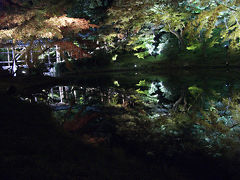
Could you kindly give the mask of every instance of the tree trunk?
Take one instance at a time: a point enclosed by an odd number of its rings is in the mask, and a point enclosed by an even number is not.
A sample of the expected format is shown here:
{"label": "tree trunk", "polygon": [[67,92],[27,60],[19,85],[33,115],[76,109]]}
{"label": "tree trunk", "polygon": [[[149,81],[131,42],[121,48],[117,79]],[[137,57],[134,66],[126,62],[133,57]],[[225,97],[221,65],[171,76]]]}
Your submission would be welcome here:
{"label": "tree trunk", "polygon": [[183,38],[180,33],[179,33],[174,30],[170,30],[170,32],[176,36],[179,42],[179,46],[181,50],[185,50],[186,48],[186,46]]}

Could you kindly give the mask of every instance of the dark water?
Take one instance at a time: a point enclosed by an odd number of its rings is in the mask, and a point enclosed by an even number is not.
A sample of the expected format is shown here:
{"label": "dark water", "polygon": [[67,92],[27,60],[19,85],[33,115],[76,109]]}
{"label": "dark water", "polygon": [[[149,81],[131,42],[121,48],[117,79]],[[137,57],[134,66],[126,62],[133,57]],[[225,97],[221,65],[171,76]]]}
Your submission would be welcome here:
{"label": "dark water", "polygon": [[177,154],[202,154],[212,157],[239,158],[240,116],[240,98],[239,94],[240,86],[240,76],[236,69],[231,71],[220,69],[216,70],[171,71],[167,73],[161,74],[161,72],[152,73],[130,72],[96,74],[67,78],[60,84],[34,93],[29,97],[22,96],[23,99],[33,102],[47,104],[52,108],[57,124],[68,132],[73,133],[85,138],[88,143],[110,146],[116,146],[124,144],[128,148],[133,151],[137,151],[151,157],[159,157],[163,155],[171,157]]}

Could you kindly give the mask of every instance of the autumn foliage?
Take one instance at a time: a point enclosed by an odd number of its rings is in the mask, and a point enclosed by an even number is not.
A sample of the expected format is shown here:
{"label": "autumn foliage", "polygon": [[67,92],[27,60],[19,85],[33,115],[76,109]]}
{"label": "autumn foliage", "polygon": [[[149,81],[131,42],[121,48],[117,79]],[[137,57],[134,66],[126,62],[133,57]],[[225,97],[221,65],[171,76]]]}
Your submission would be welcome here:
{"label": "autumn foliage", "polygon": [[79,32],[79,30],[89,29],[90,27],[95,28],[99,27],[98,26],[94,24],[89,24],[89,23],[86,19],[82,18],[73,18],[67,17],[66,13],[65,15],[58,17],[53,17],[46,21],[46,23],[50,25],[59,27],[61,28],[66,27],[70,30],[74,31],[75,32]]}
{"label": "autumn foliage", "polygon": [[[5,12],[0,13],[0,42],[5,44],[11,39],[13,43],[21,41],[31,44],[26,48],[26,52],[22,54],[23,57],[28,56],[26,62],[29,67],[33,67],[33,64],[38,61],[38,56],[45,52],[50,47],[57,45],[59,49],[62,56],[64,52],[68,52],[68,55],[75,59],[88,58],[92,56],[86,51],[82,49],[82,47],[87,48],[86,47],[90,46],[88,40],[83,40],[79,43],[83,43],[80,47],[76,45],[69,41],[63,40],[62,39],[80,33],[85,34],[91,28],[98,28],[98,25],[90,24],[89,21],[83,18],[70,18],[65,14],[61,16],[51,16],[44,11],[37,9],[31,9],[24,12],[17,12],[9,14]],[[40,40],[44,43],[44,47],[41,43],[36,45],[36,40]],[[34,51],[33,57],[31,60],[30,52]],[[29,61],[33,61],[33,63]]]}
{"label": "autumn foliage", "polygon": [[60,48],[60,52],[64,52],[65,51],[70,53],[72,55],[70,56],[76,59],[87,58],[89,57],[90,59],[91,55],[87,52],[85,51],[81,48],[77,46],[71,42],[63,41],[58,41],[60,42],[56,42],[55,45],[58,45]]}
{"label": "autumn foliage", "polygon": [[22,40],[26,41],[33,38],[38,39],[44,38],[53,39],[53,38],[62,39],[64,36],[64,32],[66,31],[74,33],[74,34],[90,28],[96,28],[99,26],[89,23],[86,19],[74,18],[67,17],[66,15],[60,16],[49,17],[41,11],[35,11],[31,10],[23,14],[11,14],[13,15],[2,14],[0,21],[0,40],[8,40],[10,39],[15,41]]}

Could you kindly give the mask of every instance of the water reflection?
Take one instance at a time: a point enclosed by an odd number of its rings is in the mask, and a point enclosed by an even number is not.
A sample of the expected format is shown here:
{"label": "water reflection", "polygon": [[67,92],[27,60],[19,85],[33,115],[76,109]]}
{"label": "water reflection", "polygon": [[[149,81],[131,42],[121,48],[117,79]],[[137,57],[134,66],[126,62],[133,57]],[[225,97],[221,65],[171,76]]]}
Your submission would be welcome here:
{"label": "water reflection", "polygon": [[43,101],[48,104],[53,108],[56,110],[59,110],[67,108],[72,105],[88,105],[90,106],[94,104],[95,105],[107,105],[120,104],[124,106],[125,103],[125,106],[130,97],[130,95],[126,93],[123,89],[117,89],[113,87],[109,88],[104,88],[98,87],[94,88],[92,87],[70,86],[56,86],[47,90],[45,89],[44,91],[47,96],[46,96],[44,100],[40,94],[41,93],[35,94],[33,94],[35,101],[36,102]]}
{"label": "water reflection", "polygon": [[[163,153],[169,156],[175,154],[187,152],[192,153],[203,152],[214,157],[229,155],[233,156],[238,153],[240,132],[240,97],[239,95],[240,83],[237,78],[211,77],[194,77],[184,76],[180,78],[177,76],[145,76],[146,78],[128,76],[124,78],[120,77],[107,78],[105,84],[104,82],[94,85],[93,80],[79,82],[68,85],[55,86],[38,93],[32,94],[32,101],[40,103],[43,102],[49,105],[53,109],[55,117],[60,125],[67,131],[77,133],[81,136],[95,138],[96,142],[108,144],[116,143],[119,138],[127,142],[134,142],[139,145],[147,152],[159,156]],[[96,138],[102,139],[97,142]]]}

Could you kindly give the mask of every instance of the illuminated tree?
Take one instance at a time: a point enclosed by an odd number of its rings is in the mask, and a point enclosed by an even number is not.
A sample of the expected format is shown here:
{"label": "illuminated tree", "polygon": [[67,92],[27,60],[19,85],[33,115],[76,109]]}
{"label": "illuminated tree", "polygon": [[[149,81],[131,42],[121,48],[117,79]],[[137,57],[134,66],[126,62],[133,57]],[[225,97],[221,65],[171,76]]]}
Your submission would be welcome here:
{"label": "illuminated tree", "polygon": [[[42,1],[28,1],[32,2],[33,6],[29,6],[24,3],[26,2],[18,1],[14,2],[10,1],[8,5],[2,13],[1,15],[0,24],[1,27],[0,32],[0,41],[4,43],[11,39],[14,45],[17,42],[22,41],[29,44],[25,52],[21,56],[27,56],[27,63],[29,67],[33,67],[34,63],[38,61],[38,56],[45,52],[48,48],[52,46],[57,45],[61,48],[61,52],[66,51],[76,59],[86,57],[90,57],[90,55],[80,47],[76,46],[72,42],[68,42],[65,40],[61,43],[58,41],[71,35],[78,34],[79,32],[84,33],[91,28],[95,28],[99,26],[88,23],[90,22],[83,18],[71,18],[64,15],[59,16],[60,12],[63,12],[62,6],[67,1],[59,1],[54,5],[54,0],[48,2]],[[9,6],[17,6],[19,11],[9,12]],[[30,53],[33,49],[38,52],[34,54],[33,62],[30,61]],[[55,11],[50,11],[48,8],[50,7],[42,8],[42,6],[50,3]],[[35,40],[38,40],[38,44],[35,43]],[[58,5],[60,8],[58,9]]]}
{"label": "illuminated tree", "polygon": [[[214,46],[214,44],[226,41],[230,42],[230,50],[239,49],[239,11],[239,1],[231,1],[217,0],[205,1],[207,0],[200,1],[196,0],[194,1],[190,0],[180,1],[152,1],[146,0],[142,1],[132,0],[126,1],[115,1],[114,5],[108,10],[109,17],[105,24],[114,26],[111,32],[104,37],[104,41],[108,42],[108,44],[114,48],[124,47],[123,48],[143,51],[143,48],[149,52],[142,52],[143,54],[139,57],[143,57],[148,54],[151,54],[151,48],[156,40],[157,35],[162,32],[170,33],[178,39],[180,49],[184,50],[188,46],[190,46],[195,43],[206,44],[208,39],[209,46]],[[220,29],[221,33],[218,37],[213,37],[213,32],[218,29]]]}
{"label": "illuminated tree", "polygon": [[187,20],[191,14],[184,11],[180,12],[177,9],[176,2],[174,1],[166,3],[166,2],[142,1],[141,2],[137,1],[129,0],[131,1],[125,1],[121,3],[115,3],[113,7],[108,10],[109,16],[107,24],[113,24],[113,31],[109,35],[105,36],[104,40],[109,42],[109,44],[115,47],[114,41],[117,39],[125,45],[135,50],[142,49],[148,49],[154,42],[154,37],[161,31],[163,31],[171,33],[178,38],[180,47],[181,49],[185,49],[185,43],[183,37],[183,31]]}
{"label": "illuminated tree", "polygon": [[188,25],[188,33],[190,41],[195,36],[202,38],[208,39],[212,38],[211,47],[218,42],[216,37],[213,37],[213,31],[219,28],[221,32],[220,36],[221,42],[228,41],[229,45],[229,49],[236,52],[240,47],[239,41],[240,31],[240,26],[239,22],[240,18],[240,1],[236,1],[230,0],[231,1],[219,0],[212,1],[206,1],[200,2],[196,5],[198,8],[199,13],[196,16]]}

